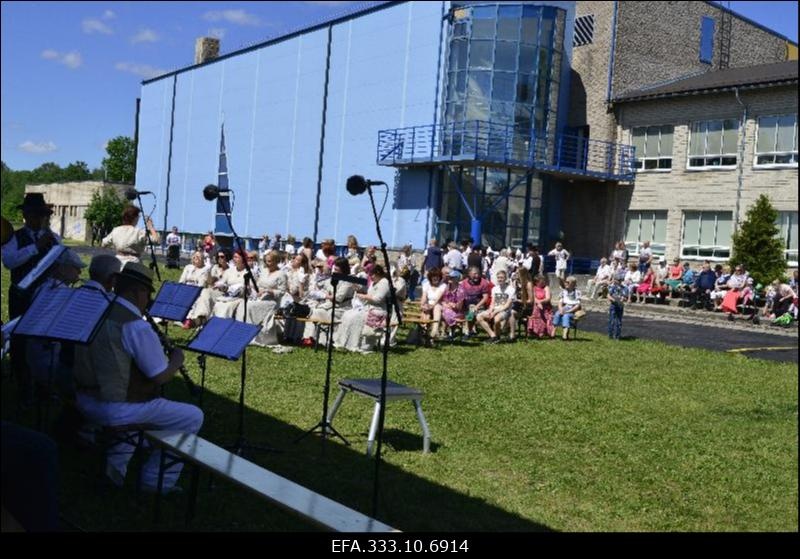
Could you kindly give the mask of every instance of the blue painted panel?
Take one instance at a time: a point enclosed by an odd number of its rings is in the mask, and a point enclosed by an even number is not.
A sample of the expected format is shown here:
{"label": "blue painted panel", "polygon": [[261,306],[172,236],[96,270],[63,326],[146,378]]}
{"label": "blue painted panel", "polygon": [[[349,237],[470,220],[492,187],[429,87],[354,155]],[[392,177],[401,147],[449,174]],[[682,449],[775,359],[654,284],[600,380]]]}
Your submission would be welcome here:
{"label": "blue painted panel", "polygon": [[713,59],[713,42],[714,38],[715,22],[713,17],[703,16],[701,20],[700,39],[700,48],[699,59],[701,62],[711,64]]}
{"label": "blue painted panel", "polygon": [[[155,192],[158,200],[162,200],[165,192],[169,142],[169,130],[173,80],[162,80],[142,89],[139,119],[139,137],[137,153],[136,185],[138,189]],[[157,228],[163,227],[163,205],[152,214]],[[147,214],[153,208],[150,199],[143,200]]]}

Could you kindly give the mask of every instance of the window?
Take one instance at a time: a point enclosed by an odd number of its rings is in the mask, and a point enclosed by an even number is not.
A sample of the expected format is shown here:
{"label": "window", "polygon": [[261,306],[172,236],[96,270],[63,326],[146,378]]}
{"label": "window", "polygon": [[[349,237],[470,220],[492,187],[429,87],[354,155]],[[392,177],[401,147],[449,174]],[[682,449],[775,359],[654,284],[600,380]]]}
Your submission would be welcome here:
{"label": "window", "polygon": [[582,16],[576,17],[575,22],[575,27],[573,39],[573,46],[576,47],[592,44],[593,40],[594,26],[594,15],[586,15]]}
{"label": "window", "polygon": [[670,170],[672,166],[673,130],[673,125],[633,128],[632,133],[632,140],[636,150],[636,168],[642,170]]}
{"label": "window", "polygon": [[705,15],[701,20],[700,39],[700,45],[699,58],[700,62],[711,64],[713,59],[713,47],[715,23],[714,19]]}
{"label": "window", "polygon": [[685,258],[692,258],[716,260],[727,260],[730,255],[732,230],[732,212],[686,211],[684,217],[683,234],[681,252],[681,256]]}
{"label": "window", "polygon": [[626,247],[631,254],[637,255],[642,244],[647,240],[651,243],[650,247],[654,255],[664,255],[666,251],[666,231],[667,211],[640,210],[642,211],[628,211],[626,215],[626,230],[625,237]]}
{"label": "window", "polygon": [[798,212],[786,211],[780,211],[777,224],[780,231],[780,237],[784,244],[785,254],[788,266],[798,266]]}
{"label": "window", "polygon": [[798,162],[797,114],[792,115],[770,116],[758,118],[758,125],[755,166],[791,166],[796,167]]}
{"label": "window", "polygon": [[691,126],[688,169],[711,169],[721,167],[734,168],[737,163],[738,120],[734,119],[694,122]]}

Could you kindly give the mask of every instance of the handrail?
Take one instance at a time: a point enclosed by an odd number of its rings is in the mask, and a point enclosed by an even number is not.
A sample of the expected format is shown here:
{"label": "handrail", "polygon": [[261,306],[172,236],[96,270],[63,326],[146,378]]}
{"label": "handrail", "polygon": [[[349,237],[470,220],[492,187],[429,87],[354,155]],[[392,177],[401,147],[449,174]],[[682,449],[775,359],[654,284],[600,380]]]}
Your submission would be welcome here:
{"label": "handrail", "polygon": [[507,124],[476,120],[409,127],[378,131],[377,164],[390,166],[437,162],[474,160],[549,171],[556,171],[616,180],[633,180],[635,173],[635,150],[633,146],[567,134],[534,134],[529,130]]}

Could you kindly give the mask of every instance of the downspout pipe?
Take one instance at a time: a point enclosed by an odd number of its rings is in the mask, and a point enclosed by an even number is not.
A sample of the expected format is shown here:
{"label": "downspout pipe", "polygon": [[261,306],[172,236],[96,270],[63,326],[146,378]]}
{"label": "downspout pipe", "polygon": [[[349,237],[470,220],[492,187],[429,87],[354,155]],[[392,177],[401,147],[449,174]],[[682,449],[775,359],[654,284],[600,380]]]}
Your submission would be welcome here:
{"label": "downspout pipe", "polygon": [[739,147],[738,152],[738,176],[736,197],[733,232],[737,234],[740,218],[740,206],[744,179],[743,174],[745,146],[746,130],[748,111],[748,106],[741,101],[739,94],[739,89],[737,86],[734,90],[736,100],[743,109],[742,119],[740,127]]}

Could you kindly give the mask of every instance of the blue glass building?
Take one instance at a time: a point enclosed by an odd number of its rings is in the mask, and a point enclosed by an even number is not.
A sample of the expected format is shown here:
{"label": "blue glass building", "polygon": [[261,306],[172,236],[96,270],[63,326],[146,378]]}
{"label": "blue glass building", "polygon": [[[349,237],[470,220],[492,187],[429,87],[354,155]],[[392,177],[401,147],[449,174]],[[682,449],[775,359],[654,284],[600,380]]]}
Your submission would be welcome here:
{"label": "blue glass building", "polygon": [[[136,184],[159,193],[158,225],[199,233],[215,227],[215,208],[201,197],[202,186],[217,181],[220,135],[224,122],[228,179],[232,191],[233,221],[239,234],[252,237],[275,233],[342,240],[354,233],[362,244],[377,242],[368,197],[352,197],[343,189],[348,175],[359,174],[390,184],[381,226],[389,246],[425,246],[429,237],[473,238],[494,246],[550,241],[560,230],[562,182],[571,178],[625,181],[633,177],[633,148],[584,138],[566,129],[575,2],[388,2],[144,82],[139,123]],[[379,206],[384,192],[375,188]]]}

